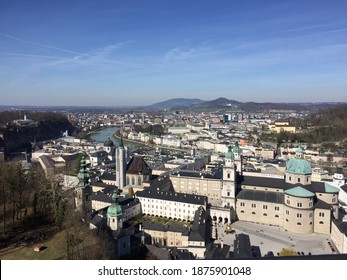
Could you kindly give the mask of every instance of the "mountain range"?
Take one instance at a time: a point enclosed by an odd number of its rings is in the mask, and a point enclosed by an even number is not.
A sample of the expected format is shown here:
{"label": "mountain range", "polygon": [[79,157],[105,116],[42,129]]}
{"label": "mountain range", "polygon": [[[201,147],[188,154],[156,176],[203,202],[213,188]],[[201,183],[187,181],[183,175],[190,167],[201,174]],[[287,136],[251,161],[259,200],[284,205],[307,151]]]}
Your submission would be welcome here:
{"label": "mountain range", "polygon": [[248,112],[254,112],[268,110],[281,110],[310,111],[333,107],[344,103],[333,102],[305,103],[279,103],[265,102],[261,103],[253,102],[241,102],[234,100],[232,100],[222,97],[216,99],[208,101],[195,98],[191,99],[187,98],[177,98],[171,99],[153,104],[145,107],[146,109],[151,110],[180,110],[184,109],[188,110],[207,109],[223,109],[238,110]]}

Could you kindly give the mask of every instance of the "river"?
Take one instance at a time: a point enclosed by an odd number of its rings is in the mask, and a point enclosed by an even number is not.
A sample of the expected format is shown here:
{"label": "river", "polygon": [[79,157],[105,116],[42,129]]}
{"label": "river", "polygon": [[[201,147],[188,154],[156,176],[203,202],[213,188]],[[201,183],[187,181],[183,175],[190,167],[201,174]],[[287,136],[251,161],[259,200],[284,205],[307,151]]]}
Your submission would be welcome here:
{"label": "river", "polygon": [[114,133],[120,129],[119,127],[107,127],[96,131],[93,133],[89,135],[89,139],[93,141],[103,143],[109,138],[113,141],[116,146],[120,145],[118,140],[113,138]]}

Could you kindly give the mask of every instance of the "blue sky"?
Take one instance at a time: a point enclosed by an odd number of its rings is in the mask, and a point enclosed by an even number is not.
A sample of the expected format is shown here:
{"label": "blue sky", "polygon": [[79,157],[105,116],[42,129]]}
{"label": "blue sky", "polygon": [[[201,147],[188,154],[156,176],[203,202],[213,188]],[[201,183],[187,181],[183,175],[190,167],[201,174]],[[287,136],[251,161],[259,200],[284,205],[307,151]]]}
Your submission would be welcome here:
{"label": "blue sky", "polygon": [[179,97],[209,100],[221,97],[242,101],[271,102],[319,102],[324,101],[347,102],[347,1],[327,0],[304,1],[228,0],[201,1],[191,0],[58,0],[1,0],[0,5],[0,105],[99,105],[103,106],[144,105]]}

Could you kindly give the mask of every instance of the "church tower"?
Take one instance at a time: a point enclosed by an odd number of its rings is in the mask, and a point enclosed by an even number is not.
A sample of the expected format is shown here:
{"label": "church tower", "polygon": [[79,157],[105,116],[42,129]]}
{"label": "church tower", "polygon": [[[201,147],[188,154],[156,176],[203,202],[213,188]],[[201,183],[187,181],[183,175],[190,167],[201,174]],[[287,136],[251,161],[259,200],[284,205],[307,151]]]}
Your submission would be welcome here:
{"label": "church tower", "polygon": [[83,156],[80,162],[80,168],[79,172],[77,176],[79,180],[79,183],[76,190],[76,196],[75,200],[76,204],[76,208],[84,213],[88,212],[92,210],[91,199],[91,195],[92,191],[89,183],[90,175],[89,175],[87,170],[86,169],[86,161],[84,156]]}
{"label": "church tower", "polygon": [[126,152],[124,146],[123,140],[121,137],[121,141],[118,148],[116,150],[116,184],[120,190],[121,189],[125,186],[125,182],[126,164]]}
{"label": "church tower", "polygon": [[221,198],[221,206],[224,207],[229,207],[231,211],[230,215],[230,219],[233,220],[235,219],[235,206],[236,184],[236,179],[235,160],[235,156],[233,152],[233,149],[231,145],[228,146],[228,151],[225,155],[225,160],[223,168],[223,178]]}
{"label": "church tower", "polygon": [[242,163],[241,152],[241,148],[239,146],[238,142],[236,142],[234,148],[233,146],[232,151],[234,155],[234,160],[236,167],[236,169],[239,175],[242,175]]}
{"label": "church tower", "polygon": [[114,143],[110,138],[109,136],[108,138],[104,143],[104,145],[103,150],[107,152],[108,153],[108,157],[110,161],[114,162],[115,160],[115,150]]}
{"label": "church tower", "polygon": [[112,195],[112,204],[108,207],[107,214],[107,224],[109,228],[113,231],[119,231],[122,227],[122,209],[120,205],[118,203],[118,195],[116,191],[114,191]]}

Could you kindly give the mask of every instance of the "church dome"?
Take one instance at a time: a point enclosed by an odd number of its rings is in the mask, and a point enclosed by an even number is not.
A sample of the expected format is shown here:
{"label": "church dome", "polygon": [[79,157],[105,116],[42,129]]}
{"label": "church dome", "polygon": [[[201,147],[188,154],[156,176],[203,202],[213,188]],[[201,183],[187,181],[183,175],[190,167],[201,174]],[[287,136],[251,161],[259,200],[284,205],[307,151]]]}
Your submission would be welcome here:
{"label": "church dome", "polygon": [[122,215],[122,210],[121,206],[117,203],[118,199],[118,195],[115,191],[112,195],[112,199],[113,203],[108,207],[107,214],[110,217],[117,217]]}
{"label": "church dome", "polygon": [[107,147],[113,147],[114,146],[114,142],[109,138],[104,142],[104,146]]}
{"label": "church dome", "polygon": [[286,164],[286,172],[290,173],[303,175],[312,174],[312,169],[310,164],[306,159],[296,158],[291,158]]}
{"label": "church dome", "polygon": [[236,142],[234,147],[232,149],[233,153],[236,154],[241,154],[241,148],[240,148],[238,143]]}
{"label": "church dome", "polygon": [[232,148],[233,149],[231,145],[228,146],[228,151],[225,155],[225,159],[229,159],[234,160],[234,153],[232,152]]}

